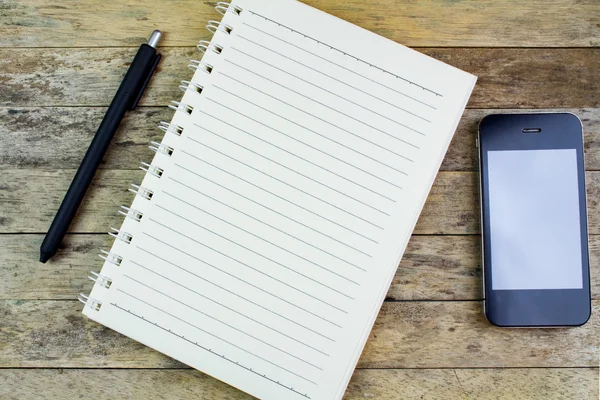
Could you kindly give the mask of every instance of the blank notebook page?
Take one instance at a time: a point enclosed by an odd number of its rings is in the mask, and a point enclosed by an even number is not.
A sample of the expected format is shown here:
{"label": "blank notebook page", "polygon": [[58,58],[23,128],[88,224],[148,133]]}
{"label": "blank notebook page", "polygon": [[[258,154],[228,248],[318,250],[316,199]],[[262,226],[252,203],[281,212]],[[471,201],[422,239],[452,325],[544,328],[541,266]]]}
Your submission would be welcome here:
{"label": "blank notebook page", "polygon": [[474,85],[475,77],[296,1],[238,0],[229,7],[195,73],[169,128],[147,174],[120,230],[123,241],[117,239],[100,274],[111,279],[112,285],[95,284],[91,296],[101,307],[86,306],[83,313],[98,322],[257,397],[267,399],[341,399]]}

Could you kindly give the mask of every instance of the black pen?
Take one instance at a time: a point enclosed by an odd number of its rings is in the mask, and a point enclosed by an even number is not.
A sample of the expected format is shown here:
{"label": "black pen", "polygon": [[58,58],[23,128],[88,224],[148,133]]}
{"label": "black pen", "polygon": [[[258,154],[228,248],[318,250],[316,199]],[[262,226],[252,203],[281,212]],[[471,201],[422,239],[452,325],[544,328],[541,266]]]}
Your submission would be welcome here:
{"label": "black pen", "polygon": [[54,256],[68,229],[104,155],[122,120],[126,111],[135,109],[157,66],[162,55],[156,53],[156,47],[162,35],[161,31],[155,30],[150,37],[147,43],[141,45],[107,111],[56,214],[40,248],[40,261],[44,263]]}

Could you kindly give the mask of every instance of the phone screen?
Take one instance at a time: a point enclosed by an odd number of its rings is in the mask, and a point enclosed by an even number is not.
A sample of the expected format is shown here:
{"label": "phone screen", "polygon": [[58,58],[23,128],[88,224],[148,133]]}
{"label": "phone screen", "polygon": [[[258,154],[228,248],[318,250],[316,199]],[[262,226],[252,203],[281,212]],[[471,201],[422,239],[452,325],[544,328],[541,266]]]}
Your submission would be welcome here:
{"label": "phone screen", "polygon": [[547,149],[543,150],[507,150],[487,152],[489,192],[490,246],[492,269],[492,290],[582,289],[583,285],[577,157],[576,149]]}

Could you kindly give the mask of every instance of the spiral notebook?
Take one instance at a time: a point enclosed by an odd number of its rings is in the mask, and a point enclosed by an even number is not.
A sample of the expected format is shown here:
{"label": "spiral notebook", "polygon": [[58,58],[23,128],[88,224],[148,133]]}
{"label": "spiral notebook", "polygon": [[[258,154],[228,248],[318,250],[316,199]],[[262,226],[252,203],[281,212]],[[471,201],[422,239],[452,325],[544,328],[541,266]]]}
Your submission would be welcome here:
{"label": "spiral notebook", "polygon": [[148,172],[142,182],[131,189],[137,193],[131,207],[123,207],[124,223],[112,232],[116,239],[99,274],[92,275],[95,284],[89,297],[82,295],[85,316],[261,399],[303,399],[328,400],[342,398],[476,80],[473,76],[299,2],[288,0],[237,0],[231,4],[217,4],[223,20],[208,22],[214,38],[199,44],[203,59],[189,63],[195,72],[189,81],[182,81],[183,99],[170,105],[175,110],[173,120],[159,125],[166,132],[162,142],[150,145],[156,153],[152,162],[141,166]]}

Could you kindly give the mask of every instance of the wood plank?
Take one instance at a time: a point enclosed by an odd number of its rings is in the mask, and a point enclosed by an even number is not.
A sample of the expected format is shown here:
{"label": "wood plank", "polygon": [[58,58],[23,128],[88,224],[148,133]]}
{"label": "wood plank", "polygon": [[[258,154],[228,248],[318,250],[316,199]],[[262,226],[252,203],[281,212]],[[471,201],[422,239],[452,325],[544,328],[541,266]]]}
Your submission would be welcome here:
{"label": "wood plank", "polygon": [[[564,399],[585,398],[592,399],[597,391],[598,385],[597,369],[562,369],[479,369],[475,370],[463,369],[454,370],[456,379],[462,391],[462,397],[469,399],[478,399],[482,400],[506,398],[519,399],[533,399],[537,398],[552,399]],[[431,395],[437,396],[438,390],[443,396],[443,389],[435,388],[415,397],[422,399]],[[460,397],[451,395],[439,398],[443,400]]]}
{"label": "wood plank", "polygon": [[[20,107],[16,108],[0,108],[0,149],[8,149],[0,152],[0,165],[9,168],[28,168],[32,167],[48,169],[77,168],[103,116],[105,108],[85,107]],[[153,140],[160,140],[164,132],[155,128],[160,120],[170,120],[173,111],[165,107],[145,107],[128,114],[113,142],[102,168],[119,169],[137,169],[139,161],[150,157],[151,153],[147,146]],[[495,113],[533,112],[537,110],[495,109],[467,109],[462,119],[441,168],[448,171],[477,171],[477,158],[475,144],[478,123],[485,115]],[[573,112],[581,118],[584,126],[586,169],[591,170],[600,170],[600,108],[590,109],[556,109],[543,111]],[[47,151],[50,146],[54,151]]]}
{"label": "wood plank", "polygon": [[135,0],[124,2],[113,1],[97,2],[93,0],[67,0],[55,5],[43,0],[5,0],[0,11],[0,47],[45,47],[66,46],[70,47],[137,46],[145,42],[153,29],[160,29],[166,32],[160,44],[171,46],[193,46],[201,39],[208,39],[212,36],[204,27],[208,19],[220,19],[220,15],[213,8],[216,2],[209,3],[177,0],[165,2],[161,1]]}
{"label": "wood plank", "polygon": [[[483,298],[482,291],[481,260],[481,240],[479,235],[472,236],[412,236],[387,295],[387,300],[479,300]],[[590,254],[591,281],[592,298],[600,300],[600,236],[592,235],[589,240]]]}
{"label": "wood plank", "polygon": [[[0,165],[8,168],[31,167],[42,169],[78,168],[81,161],[104,115],[105,107],[37,107],[35,108],[0,108],[0,161]],[[138,169],[141,160],[151,160],[153,153],[147,148],[151,141],[160,141],[165,133],[156,128],[161,119],[170,121],[174,111],[166,107],[139,107],[135,111],[127,113],[118,131],[100,168],[113,169]]]}
{"label": "wood plank", "polygon": [[[598,368],[554,368],[549,369],[437,369],[376,370],[360,369],[355,371],[345,395],[344,400],[356,400],[370,398],[384,400],[398,399],[399,389],[404,400],[417,399],[441,400],[461,398],[485,400],[502,398],[525,399],[539,398],[552,399],[592,399],[597,394],[598,382]],[[1,369],[0,374],[0,397],[7,400],[30,398],[49,400],[57,400],[81,398],[106,399],[121,398],[155,400],[169,398],[185,399],[198,398],[216,400],[249,400],[253,398],[234,388],[195,370],[115,370],[81,369]]]}
{"label": "wood plank", "polygon": [[[75,173],[75,170],[59,170],[49,171],[27,170],[4,170],[3,175],[3,182],[0,186],[0,204],[4,205],[0,211],[0,232],[8,233],[17,232],[46,232]],[[99,170],[71,226],[71,232],[107,232],[111,226],[120,227],[123,218],[118,212],[119,206],[131,204],[134,194],[127,191],[131,183],[140,183],[144,175],[144,171]]]}
{"label": "wood plank", "polygon": [[[538,2],[515,2],[508,0],[497,0],[491,5],[472,0],[458,2],[429,0],[416,2],[405,0],[379,0],[368,2],[353,0],[341,2],[334,0],[306,0],[308,4],[394,40],[410,46],[520,46],[533,47],[598,46],[600,34],[597,17],[600,11],[597,1],[558,0]],[[19,46],[50,47],[58,45],[82,47],[97,46],[136,46],[145,40],[150,32],[157,27],[168,32],[163,43],[170,46],[189,46],[208,36],[203,27],[207,20],[221,18],[213,9],[214,2],[160,1],[96,2],[92,0],[66,0],[57,5],[50,5],[43,0],[30,0],[22,1],[8,0],[3,2],[0,17],[0,46]],[[52,27],[52,36],[46,33]]]}
{"label": "wood plank", "polygon": [[582,327],[570,329],[504,329],[491,326],[484,317],[481,302],[404,302],[384,303],[358,365],[369,368],[388,368],[392,367],[415,368],[450,367],[456,366],[467,367],[595,367],[599,364],[600,322],[600,302],[592,301],[592,316],[587,324]]}
{"label": "wood plank", "polygon": [[[67,236],[60,251],[51,261],[43,265],[38,262],[39,247],[44,235],[0,235],[0,280],[3,284],[3,289],[0,293],[0,299],[38,299],[42,300],[73,299],[81,292],[89,292],[92,284],[87,278],[90,270],[99,271],[103,262],[97,255],[100,249],[108,249],[114,240],[107,235],[85,234]],[[480,236],[412,236],[387,295],[387,300],[481,300]],[[600,299],[600,236],[594,234],[590,239],[590,259],[592,283],[592,299]]]}
{"label": "wood plank", "polygon": [[[424,368],[575,367],[598,367],[599,361],[600,301],[594,300],[591,320],[582,327],[566,329],[502,329],[493,327],[487,323],[483,315],[481,301],[425,302],[388,302],[384,303],[359,363],[360,368]],[[0,368],[28,367],[53,368],[184,368],[182,364],[86,318],[81,313],[81,303],[74,301],[3,300],[0,304]]]}
{"label": "wood plank", "polygon": [[[0,210],[0,233],[38,233],[46,231],[76,170],[52,170],[8,169],[3,171],[4,182],[0,187],[0,202],[7,205]],[[433,186],[415,229],[415,234],[475,234],[479,232],[478,180],[475,172],[440,172]],[[134,195],[126,190],[131,183],[139,183],[142,179],[144,171],[99,170],[93,183],[70,229],[71,232],[87,233],[106,232],[110,226],[119,227],[123,218],[116,212],[121,205],[130,205]],[[590,234],[600,234],[600,171],[586,172],[589,228]]]}
{"label": "wood plank", "polygon": [[[0,106],[44,106],[63,105],[80,106],[85,105],[108,106],[112,99],[137,50],[133,48],[100,48],[91,50],[87,48],[63,49],[44,49],[0,49],[0,80],[2,84],[0,102]],[[187,67],[189,60],[203,55],[195,48],[180,48],[160,49],[163,57],[156,72],[142,98],[141,105],[152,105],[165,106],[172,100],[180,99],[182,94],[177,90],[181,80],[190,78],[193,74]]]}
{"label": "wood plank", "polygon": [[5,299],[75,299],[80,292],[89,292],[93,283],[87,278],[90,270],[99,271],[102,265],[102,261],[98,256],[101,249],[109,249],[114,240],[108,235],[67,235],[58,253],[52,260],[45,264],[39,264],[39,247],[45,235],[0,235],[0,280],[2,287],[0,298]]}
{"label": "wood plank", "polygon": [[[597,78],[597,67],[600,63],[600,49],[534,49],[476,48],[416,48],[416,49],[457,67],[477,75],[479,79],[469,103],[470,108],[600,108],[600,82]],[[0,106],[19,107],[28,106],[108,106],[136,50],[132,48],[100,48],[92,50],[85,48],[55,48],[51,49],[0,49]],[[141,104],[145,106],[164,106],[170,101],[181,97],[178,86],[181,79],[188,79],[192,72],[187,69],[188,59],[201,57],[201,53],[196,48],[163,48],[164,57],[157,73],[153,78]]]}

